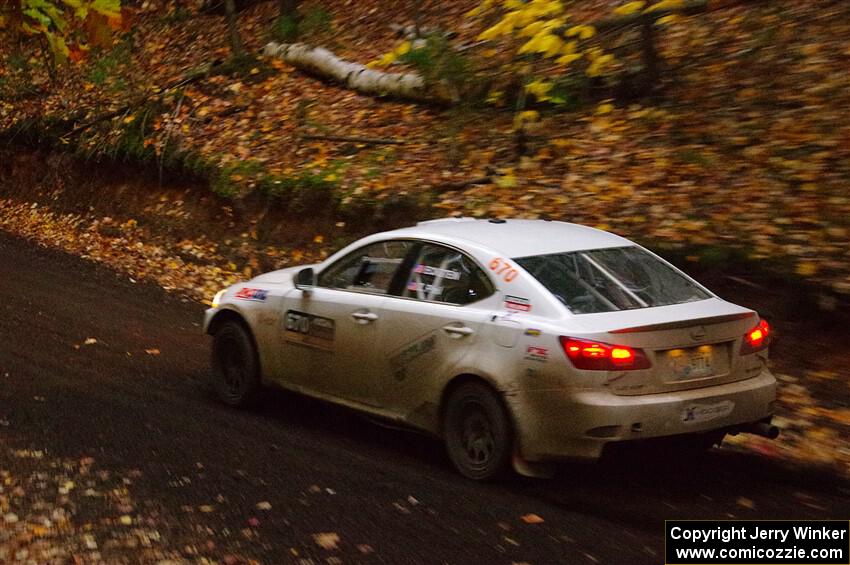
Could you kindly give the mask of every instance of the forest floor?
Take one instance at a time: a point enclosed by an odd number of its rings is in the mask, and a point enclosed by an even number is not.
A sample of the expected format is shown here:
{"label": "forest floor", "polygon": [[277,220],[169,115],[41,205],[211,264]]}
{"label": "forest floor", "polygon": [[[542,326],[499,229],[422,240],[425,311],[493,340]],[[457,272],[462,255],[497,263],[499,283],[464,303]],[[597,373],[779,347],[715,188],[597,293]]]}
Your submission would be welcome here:
{"label": "forest floor", "polygon": [[[840,297],[850,293],[850,115],[850,78],[850,6],[841,2],[756,3],[710,11],[659,28],[658,45],[665,69],[658,95],[626,101],[608,100],[535,110],[523,156],[517,153],[513,111],[498,105],[447,109],[361,95],[309,76],[280,61],[261,57],[235,74],[214,74],[179,89],[162,91],[199,67],[228,59],[224,17],[197,12],[178,3],[153,0],[126,10],[125,27],[110,49],[59,69],[52,83],[36,63],[5,46],[0,48],[0,130],[15,138],[27,125],[73,119],[63,146],[99,159],[137,154],[150,157],[149,167],[159,168],[169,147],[175,147],[216,168],[211,188],[231,203],[262,198],[280,185],[292,202],[304,196],[299,190],[326,195],[288,205],[294,216],[319,207],[333,212],[316,225],[329,233],[308,233],[284,242],[272,240],[277,267],[299,258],[315,237],[336,244],[341,224],[401,201],[418,207],[420,215],[547,217],[594,225],[660,248],[696,247],[693,262],[731,253],[816,283]],[[332,0],[303,4],[303,12],[323,15],[304,41],[329,47],[344,58],[367,64],[400,43],[391,26],[409,24],[416,13],[421,24],[452,31],[456,45],[470,44],[481,30],[481,22],[466,15],[478,2],[396,2],[390,15],[374,1]],[[266,1],[239,13],[239,29],[248,50],[257,53],[270,38],[277,5]],[[329,135],[398,139],[401,144],[349,143],[310,139],[309,135]],[[574,15],[591,20],[605,14],[606,2],[588,2]],[[487,50],[468,49],[469,69],[486,67]],[[78,127],[112,110],[117,115],[86,128]],[[238,270],[259,263],[255,256],[238,261]]]}

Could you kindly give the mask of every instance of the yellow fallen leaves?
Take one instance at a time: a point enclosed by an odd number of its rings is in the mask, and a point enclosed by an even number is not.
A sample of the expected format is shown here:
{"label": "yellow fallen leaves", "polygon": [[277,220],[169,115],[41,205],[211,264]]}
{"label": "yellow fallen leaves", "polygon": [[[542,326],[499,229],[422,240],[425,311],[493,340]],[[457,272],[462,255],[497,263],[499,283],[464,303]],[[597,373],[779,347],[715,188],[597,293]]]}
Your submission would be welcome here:
{"label": "yellow fallen leaves", "polygon": [[[199,300],[211,300],[215,293],[240,279],[240,274],[236,273],[216,251],[216,246],[205,242],[186,240],[175,243],[167,249],[150,241],[134,218],[120,223],[111,218],[92,219],[70,214],[62,215],[39,205],[0,198],[0,228],[37,241],[42,244],[80,255],[126,273],[134,280],[141,278],[153,280],[167,290],[178,290]],[[187,262],[180,255],[194,255],[199,261]],[[114,229],[101,231],[101,226],[118,227],[119,233],[113,235]],[[81,345],[93,345],[98,341],[92,337]],[[159,349],[151,348],[147,355],[159,355]]]}
{"label": "yellow fallen leaves", "polygon": [[313,534],[313,539],[316,544],[323,549],[328,550],[336,550],[340,541],[340,537],[337,533],[329,532],[319,533]]}
{"label": "yellow fallen leaves", "polygon": [[796,269],[797,274],[805,277],[809,277],[817,273],[818,269],[817,264],[813,262],[809,261],[804,261],[797,264]]}
{"label": "yellow fallen leaves", "polygon": [[[847,431],[850,427],[850,408],[827,407],[811,392],[814,388],[822,386],[818,381],[845,380],[846,376],[830,371],[811,371],[798,378],[780,374],[776,376],[780,380],[779,393],[779,407],[772,423],[782,430],[779,438],[773,441],[745,434],[727,437],[723,445],[752,450],[767,456],[784,458],[799,464],[830,468],[846,476],[850,476],[850,441]],[[749,508],[750,501],[741,497],[737,504]]]}

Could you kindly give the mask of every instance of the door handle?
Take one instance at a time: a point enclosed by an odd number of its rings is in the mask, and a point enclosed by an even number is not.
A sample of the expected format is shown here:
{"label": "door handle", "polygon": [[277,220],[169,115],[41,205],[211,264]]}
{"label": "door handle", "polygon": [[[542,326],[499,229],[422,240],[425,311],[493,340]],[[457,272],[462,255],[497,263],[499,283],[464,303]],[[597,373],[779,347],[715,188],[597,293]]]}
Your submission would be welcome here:
{"label": "door handle", "polygon": [[377,314],[370,312],[355,312],[350,315],[359,323],[370,323],[378,319]]}
{"label": "door handle", "polygon": [[463,337],[471,335],[474,333],[474,329],[464,326],[460,326],[448,325],[441,328],[447,333],[452,334],[459,337]]}

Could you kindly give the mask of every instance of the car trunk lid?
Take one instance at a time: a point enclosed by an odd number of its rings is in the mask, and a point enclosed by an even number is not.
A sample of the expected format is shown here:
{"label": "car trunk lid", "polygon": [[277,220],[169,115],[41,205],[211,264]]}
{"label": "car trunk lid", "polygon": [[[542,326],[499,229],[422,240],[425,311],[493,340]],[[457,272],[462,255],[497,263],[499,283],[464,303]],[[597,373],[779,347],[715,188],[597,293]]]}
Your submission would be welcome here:
{"label": "car trunk lid", "polygon": [[617,395],[634,395],[678,391],[717,385],[753,377],[760,372],[762,365],[755,355],[743,356],[739,354],[742,336],[757,323],[756,312],[728,303],[716,297],[698,302],[651,308],[576,316],[573,320],[589,332],[584,336],[610,343],[642,349],[653,365],[648,370],[610,371],[606,384]]}

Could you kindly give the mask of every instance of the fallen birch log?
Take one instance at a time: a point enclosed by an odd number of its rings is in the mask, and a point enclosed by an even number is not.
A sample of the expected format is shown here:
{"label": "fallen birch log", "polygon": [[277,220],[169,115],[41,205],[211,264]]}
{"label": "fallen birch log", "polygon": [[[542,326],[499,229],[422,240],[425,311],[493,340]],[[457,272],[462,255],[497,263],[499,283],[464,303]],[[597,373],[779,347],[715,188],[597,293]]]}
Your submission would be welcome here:
{"label": "fallen birch log", "polygon": [[327,49],[301,43],[285,44],[270,42],[264,49],[264,55],[277,57],[299,69],[318,76],[336,81],[351,89],[364,94],[377,95],[385,95],[418,101],[429,101],[447,103],[451,101],[437,93],[429,90],[423,78],[418,73],[392,73],[371,69],[361,64],[343,60]]}

